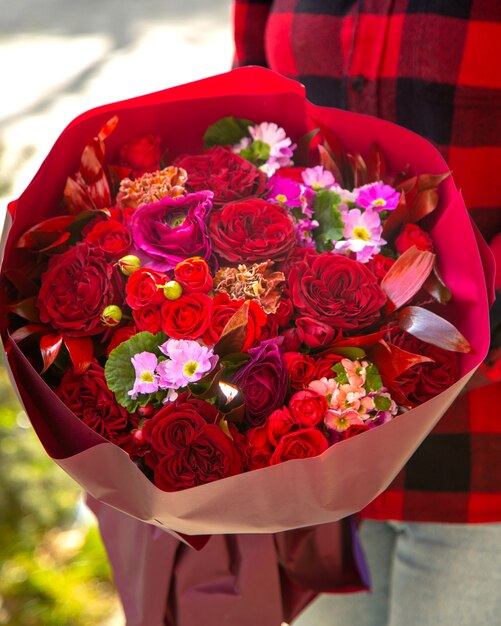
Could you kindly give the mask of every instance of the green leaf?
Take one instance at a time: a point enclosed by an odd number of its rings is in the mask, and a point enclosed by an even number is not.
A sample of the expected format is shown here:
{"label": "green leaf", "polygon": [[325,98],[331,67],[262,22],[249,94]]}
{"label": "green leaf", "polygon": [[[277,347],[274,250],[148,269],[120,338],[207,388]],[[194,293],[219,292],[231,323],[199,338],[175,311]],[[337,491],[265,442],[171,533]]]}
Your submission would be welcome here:
{"label": "green leaf", "polygon": [[332,368],[332,369],[336,374],[336,381],[339,385],[344,384],[348,384],[348,377],[345,369],[341,363],[336,363]]}
{"label": "green leaf", "polygon": [[316,196],[314,206],[314,213],[319,225],[314,232],[314,236],[320,252],[332,249],[332,242],[342,239],[344,231],[344,224],[341,213],[337,208],[341,202],[341,196],[330,190],[320,190]]}
{"label": "green leaf", "polygon": [[265,143],[260,140],[255,140],[246,148],[239,152],[239,155],[243,158],[258,166],[262,165],[269,159],[270,155],[270,148],[269,144]]}
{"label": "green leaf", "polygon": [[338,355],[349,359],[353,361],[363,359],[366,355],[366,351],[359,347],[353,347],[347,346],[345,347],[337,347],[333,349],[333,353]]}
{"label": "green leaf", "polygon": [[105,375],[108,386],[114,393],[118,402],[130,412],[134,413],[139,406],[144,406],[150,401],[153,394],[140,394],[138,398],[134,400],[128,395],[128,391],[133,388],[135,379],[135,370],[131,360],[133,356],[141,352],[151,352],[159,356],[160,354],[158,347],[167,340],[167,337],[162,331],[154,335],[149,332],[140,332],[118,346],[111,352],[105,366]]}
{"label": "green leaf", "polygon": [[241,119],[233,117],[225,117],[209,127],[204,135],[204,145],[205,149],[209,149],[214,146],[219,145],[223,146],[236,144],[243,138],[249,136],[248,127],[253,125],[253,122],[245,119]]}
{"label": "green leaf", "polygon": [[366,380],[365,387],[367,392],[371,392],[378,391],[383,385],[381,377],[378,368],[374,364],[370,363],[366,369]]}
{"label": "green leaf", "polygon": [[385,411],[389,410],[392,404],[391,400],[389,397],[382,395],[384,396],[376,396],[373,398],[375,406],[378,411]]}

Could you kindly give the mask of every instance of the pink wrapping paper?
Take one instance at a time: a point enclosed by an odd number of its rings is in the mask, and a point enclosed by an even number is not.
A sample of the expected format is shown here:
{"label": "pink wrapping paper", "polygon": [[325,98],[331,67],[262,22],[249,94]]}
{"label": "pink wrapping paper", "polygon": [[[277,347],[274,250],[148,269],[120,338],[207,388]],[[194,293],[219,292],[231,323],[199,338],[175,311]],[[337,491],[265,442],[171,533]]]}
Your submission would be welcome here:
{"label": "pink wrapping paper", "polygon": [[[473,230],[461,196],[450,176],[440,187],[441,200],[431,229],[440,263],[440,272],[454,295],[453,305],[447,308],[447,316],[474,345],[474,353],[461,356],[461,379],[444,393],[384,425],[334,445],[319,457],[292,461],[175,493],[160,492],[131,461],[127,454],[86,427],[58,399],[11,340],[4,337],[12,377],[24,406],[45,449],[94,499],[115,570],[131,626],[161,625],[163,603],[154,604],[152,590],[139,584],[152,574],[160,588],[169,588],[177,602],[168,602],[168,610],[187,611],[182,595],[200,587],[191,578],[213,554],[226,554],[230,545],[239,547],[242,565],[253,549],[277,556],[288,539],[271,547],[271,536],[256,534],[280,532],[335,522],[363,508],[388,485],[461,390],[487,353],[489,339],[488,307],[493,272],[491,256]],[[227,115],[279,123],[296,141],[319,122],[334,131],[349,150],[366,153],[374,141],[379,143],[388,159],[388,170],[401,170],[407,163],[415,173],[444,173],[448,168],[438,152],[422,138],[400,127],[369,117],[315,106],[305,100],[303,86],[260,68],[245,68],[223,75],[89,111],[73,121],[61,135],[29,187],[8,209],[14,217],[6,244],[3,267],[13,267],[22,253],[12,246],[23,230],[53,213],[61,198],[67,175],[77,169],[83,147],[113,114],[119,114],[120,123],[106,143],[108,161],[114,162],[120,146],[131,137],[151,132],[161,134],[172,158],[180,153],[201,151],[203,133],[210,124]],[[212,537],[199,560],[168,535],[153,527],[188,535],[241,534],[237,538]],[[126,576],[129,555],[119,549],[131,539],[144,547],[144,561],[135,585]],[[202,623],[203,611],[197,623],[194,615],[177,614],[178,626]],[[155,605],[155,617],[145,617],[144,606]],[[253,567],[241,576],[250,585]],[[164,572],[175,572],[175,582]],[[298,567],[297,574],[309,568]],[[217,570],[205,574],[217,576]]]}

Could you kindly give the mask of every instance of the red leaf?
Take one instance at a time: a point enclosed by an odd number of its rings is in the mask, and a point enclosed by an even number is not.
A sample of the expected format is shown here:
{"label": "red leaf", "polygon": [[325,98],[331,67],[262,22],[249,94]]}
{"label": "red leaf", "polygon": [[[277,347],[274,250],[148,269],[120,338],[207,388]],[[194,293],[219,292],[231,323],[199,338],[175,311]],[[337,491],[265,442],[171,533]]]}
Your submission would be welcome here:
{"label": "red leaf", "polygon": [[436,189],[426,189],[417,193],[412,203],[409,203],[409,221],[415,223],[431,213],[436,209],[438,202],[438,193]]}
{"label": "red leaf", "polygon": [[[51,218],[37,224],[26,231],[18,240],[16,244],[17,248],[40,248],[40,244],[45,245],[49,245],[52,241],[56,241],[66,229],[75,219],[73,216],[60,216]],[[46,238],[43,244],[40,235],[44,235]]]}
{"label": "red leaf", "polygon": [[231,353],[236,353],[240,352],[245,342],[247,330],[250,301],[245,301],[243,305],[239,308],[229,320],[225,326],[219,339],[214,348],[214,352],[221,357]]}
{"label": "red leaf", "polygon": [[45,334],[40,341],[40,348],[44,365],[41,373],[44,373],[50,367],[57,357],[61,348],[63,341],[63,336],[56,334]]}
{"label": "red leaf", "polygon": [[68,176],[64,192],[64,196],[68,210],[73,214],[77,214],[85,210],[95,210],[95,206],[86,189],[83,185],[85,184],[82,179],[82,183],[78,182],[72,178]]}
{"label": "red leaf", "polygon": [[23,318],[35,323],[40,323],[39,311],[36,307],[36,296],[33,296],[13,304],[8,305],[8,311],[12,313],[16,314]]}
{"label": "red leaf", "polygon": [[17,343],[18,343],[31,336],[35,334],[46,333],[50,327],[46,325],[40,324],[29,324],[18,329],[11,333],[11,338]]}
{"label": "red leaf", "polygon": [[380,150],[378,145],[374,143],[371,147],[370,151],[366,159],[366,162],[368,173],[369,182],[376,182],[384,179],[386,170],[386,164],[384,154]]}
{"label": "red leaf", "polygon": [[103,141],[109,136],[110,136],[115,129],[119,121],[119,116],[115,115],[107,121],[101,129],[98,134],[98,139]]}
{"label": "red leaf", "polygon": [[342,186],[344,186],[343,177],[336,163],[326,148],[321,145],[318,146],[320,161],[320,163],[324,168],[332,173],[336,182]]}
{"label": "red leaf", "polygon": [[39,291],[39,287],[32,279],[27,276],[27,273],[18,268],[14,269],[9,269],[4,271],[4,277],[14,286],[21,296],[29,297],[37,295]]}
{"label": "red leaf", "polygon": [[433,362],[431,358],[411,353],[402,349],[395,345],[382,340],[370,350],[370,360],[374,362],[386,384],[394,381],[404,372],[411,367],[418,364],[426,362]]}
{"label": "red leaf", "polygon": [[437,270],[436,266],[434,266],[433,271],[423,285],[423,289],[441,304],[445,305],[452,299],[452,294],[441,278]]}
{"label": "red leaf", "polygon": [[357,347],[364,348],[372,346],[378,343],[387,331],[383,330],[368,335],[344,338],[335,341],[318,354],[336,353],[336,349],[342,347]]}
{"label": "red leaf", "polygon": [[101,172],[105,153],[104,144],[96,136],[86,145],[82,153],[79,171],[82,176],[87,183],[92,183]]}
{"label": "red leaf", "polygon": [[381,283],[381,287],[386,294],[396,310],[411,299],[420,289],[432,271],[435,261],[435,254],[428,251],[418,250],[414,245],[401,255],[388,271]]}
{"label": "red leaf", "polygon": [[74,370],[76,374],[83,374],[88,368],[93,360],[94,352],[94,348],[92,340],[90,338],[82,337],[72,337],[64,336],[64,342],[73,365]]}
{"label": "red leaf", "polygon": [[110,207],[111,203],[111,197],[109,184],[103,169],[93,182],[88,184],[87,191],[96,209],[102,209]]}
{"label": "red leaf", "polygon": [[472,350],[471,346],[467,340],[456,328],[453,324],[430,311],[416,306],[409,306],[398,313],[398,321],[401,328],[419,339],[428,343],[447,350],[464,353],[468,353]]}

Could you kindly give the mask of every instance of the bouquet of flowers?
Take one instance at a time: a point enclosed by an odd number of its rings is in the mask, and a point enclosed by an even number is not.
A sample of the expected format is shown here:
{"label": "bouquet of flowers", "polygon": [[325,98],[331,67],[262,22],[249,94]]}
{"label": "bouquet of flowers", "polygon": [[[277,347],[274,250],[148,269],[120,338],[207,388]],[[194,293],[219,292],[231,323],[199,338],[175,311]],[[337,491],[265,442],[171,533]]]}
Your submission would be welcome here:
{"label": "bouquet of flowers", "polygon": [[46,450],[97,500],[152,524],[183,534],[275,532],[338,520],[360,509],[383,490],[466,383],[487,350],[489,260],[441,158],[431,146],[412,133],[380,121],[308,104],[300,86],[260,68],[246,69],[89,112],[68,126],[24,195],[9,207],[13,215],[2,271],[4,315],[3,337],[15,383]]}

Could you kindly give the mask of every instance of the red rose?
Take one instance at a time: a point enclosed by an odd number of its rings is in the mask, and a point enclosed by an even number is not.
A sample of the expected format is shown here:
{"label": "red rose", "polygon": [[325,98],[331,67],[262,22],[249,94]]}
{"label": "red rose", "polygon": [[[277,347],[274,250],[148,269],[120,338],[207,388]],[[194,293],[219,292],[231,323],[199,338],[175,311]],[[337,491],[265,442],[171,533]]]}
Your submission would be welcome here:
{"label": "red rose", "polygon": [[298,333],[297,328],[287,328],[280,333],[283,338],[283,342],[280,346],[280,350],[283,352],[294,352],[298,351],[301,346],[302,341],[299,337]]}
{"label": "red rose", "polygon": [[259,341],[262,341],[273,338],[276,338],[279,334],[278,324],[276,318],[272,315],[265,315],[266,317],[265,324],[262,328],[259,337]]}
{"label": "red rose", "polygon": [[[219,293],[214,298],[212,302],[212,308],[210,320],[207,328],[203,336],[204,343],[208,345],[217,343],[226,325],[234,314],[244,304],[245,300],[231,300],[227,293]],[[252,346],[261,335],[261,331],[267,321],[267,315],[260,306],[253,300],[249,301],[248,321],[246,329],[246,338],[241,350],[245,351]]]}
{"label": "red rose", "polygon": [[273,452],[273,448],[268,438],[266,427],[264,425],[252,428],[246,432],[247,446],[247,455],[249,467],[250,470],[259,469],[269,466],[271,457]]}
{"label": "red rose", "polygon": [[160,149],[161,137],[150,134],[149,135],[136,139],[124,145],[120,152],[120,165],[132,169],[132,175],[137,178],[148,172],[154,172],[160,169],[161,150]]}
{"label": "red rose", "polygon": [[458,358],[456,353],[445,350],[421,340],[393,325],[388,331],[385,337],[386,341],[408,352],[431,358],[434,362],[426,362],[412,366],[400,375],[396,381],[396,386],[408,399],[412,405],[421,404],[445,390],[458,380],[459,374]]}
{"label": "red rose", "polygon": [[162,320],[159,307],[148,305],[139,309],[135,309],[132,311],[132,315],[137,327],[138,331],[147,331],[153,334],[157,333],[161,330]]}
{"label": "red rose", "polygon": [[175,278],[183,287],[183,293],[201,292],[207,293],[212,289],[213,281],[209,268],[205,260],[200,257],[193,257],[180,262],[175,268],[174,273]]}
{"label": "red rose", "polygon": [[399,254],[403,254],[408,249],[413,246],[420,250],[433,252],[434,248],[432,239],[428,233],[415,224],[407,223],[395,241],[395,246]]}
{"label": "red rose", "polygon": [[338,330],[358,330],[369,326],[380,319],[380,310],[386,302],[386,296],[378,284],[375,276],[365,265],[343,255],[327,252],[298,263],[290,270],[289,281],[292,300],[300,316],[317,322],[319,326],[324,324]]}
{"label": "red rose", "polygon": [[270,465],[274,465],[289,460],[307,458],[316,456],[324,452],[329,446],[327,439],[320,431],[315,428],[307,428],[291,432],[282,437],[270,460]]}
{"label": "red rose", "polygon": [[101,314],[106,307],[113,304],[121,304],[121,289],[120,278],[101,250],[93,248],[86,243],[82,242],[70,248],[65,252],[50,258],[47,271],[43,275],[37,303],[40,313],[40,318],[43,323],[48,323],[63,334],[70,336],[89,336],[102,332],[105,328],[101,322]]}
{"label": "red rose", "polygon": [[117,220],[98,221],[85,236],[85,241],[91,245],[100,249],[112,258],[119,258],[127,253],[131,244],[131,236],[127,227]]}
{"label": "red rose", "polygon": [[304,428],[315,426],[321,422],[328,407],[327,406],[326,398],[309,389],[305,389],[296,393],[290,398],[288,406],[291,414],[297,424]]}
{"label": "red rose", "polygon": [[340,362],[342,358],[340,355],[332,354],[322,355],[316,359],[316,370],[314,380],[318,380],[322,378],[335,378],[335,374],[332,368],[336,363]]}
{"label": "red rose", "polygon": [[353,424],[348,427],[345,432],[345,438],[347,439],[357,435],[361,433],[371,429],[370,425],[363,423],[365,424]]}
{"label": "red rose", "polygon": [[131,437],[128,427],[128,412],[116,400],[114,395],[107,386],[103,368],[96,362],[92,362],[84,374],[76,375],[72,368],[66,371],[59,386],[55,391],[64,404],[80,419],[89,427],[110,441],[122,447],[129,443]]}
{"label": "red rose", "polygon": [[395,260],[390,257],[387,257],[380,254],[376,254],[367,264],[367,266],[377,278],[379,283],[380,283],[395,262]]}
{"label": "red rose", "polygon": [[176,339],[197,339],[201,337],[207,329],[211,315],[212,301],[206,294],[198,293],[191,293],[174,300],[166,300],[161,308],[162,326],[162,330],[170,337]]}
{"label": "red rose", "polygon": [[294,312],[294,308],[291,300],[287,297],[282,296],[280,300],[279,306],[276,312],[273,316],[277,321],[279,328],[284,328],[291,322]]}
{"label": "red rose", "polygon": [[336,334],[335,330],[327,323],[311,316],[305,316],[303,317],[299,317],[296,321],[297,334],[301,342],[312,348],[318,348],[329,344],[334,338]]}
{"label": "red rose", "polygon": [[278,409],[272,412],[265,422],[264,426],[268,440],[273,445],[271,446],[276,447],[281,438],[293,429],[297,429],[297,424],[295,421],[288,408],[284,406],[282,409]]}
{"label": "red rose", "polygon": [[162,287],[168,280],[165,274],[146,268],[141,268],[136,271],[128,278],[126,286],[126,303],[133,309],[139,309],[148,306],[158,306],[162,304],[166,301]]}
{"label": "red rose", "polygon": [[315,361],[311,356],[297,352],[285,352],[283,355],[283,359],[286,365],[288,371],[290,384],[293,389],[301,389],[306,388],[311,381],[315,379],[316,369],[316,365]]}
{"label": "red rose", "polygon": [[108,357],[112,350],[119,345],[137,333],[137,328],[133,325],[127,325],[129,326],[120,327],[114,332],[106,350],[106,356]]}
{"label": "red rose", "polygon": [[231,262],[240,262],[244,258],[247,264],[258,261],[271,260],[280,261],[285,259],[295,246],[296,237],[292,221],[286,210],[280,206],[258,198],[228,203],[221,209],[212,213],[209,226],[214,251],[223,258]]}
{"label": "red rose", "polygon": [[234,153],[229,148],[221,146],[215,146],[201,155],[188,155],[178,157],[175,161],[175,165],[184,169],[188,172],[188,180],[186,186],[190,191],[200,191],[210,189],[214,194],[213,203],[216,207],[226,203],[259,195],[263,193],[267,180],[266,175],[254,165],[245,159]]}
{"label": "red rose", "polygon": [[218,417],[218,412],[213,405],[190,397],[187,393],[180,395],[177,400],[161,409],[154,417],[144,423],[142,430],[143,439],[151,446],[152,454],[146,455],[145,459],[154,471],[154,481],[156,486],[165,491],[176,491],[207,483],[240,473],[242,469],[242,461],[232,441],[215,422]]}

